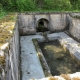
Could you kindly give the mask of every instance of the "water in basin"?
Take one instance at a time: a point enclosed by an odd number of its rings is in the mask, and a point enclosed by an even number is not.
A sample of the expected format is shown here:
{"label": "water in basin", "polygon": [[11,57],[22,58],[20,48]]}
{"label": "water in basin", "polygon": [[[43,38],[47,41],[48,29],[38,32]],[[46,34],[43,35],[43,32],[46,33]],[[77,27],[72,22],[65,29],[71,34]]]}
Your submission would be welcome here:
{"label": "water in basin", "polygon": [[76,60],[75,60],[72,58],[71,57],[69,51],[64,50],[64,49],[60,44],[58,40],[54,40],[56,41],[45,42],[39,43],[39,45],[45,58],[50,69],[53,76],[55,75],[66,74],[77,72],[79,72],[80,70],[80,65],[77,64]]}

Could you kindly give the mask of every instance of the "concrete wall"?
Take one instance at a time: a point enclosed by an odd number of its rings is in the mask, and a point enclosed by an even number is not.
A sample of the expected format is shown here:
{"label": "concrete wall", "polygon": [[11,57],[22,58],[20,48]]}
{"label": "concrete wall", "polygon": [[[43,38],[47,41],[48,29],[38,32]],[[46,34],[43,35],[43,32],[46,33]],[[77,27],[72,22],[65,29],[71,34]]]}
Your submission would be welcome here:
{"label": "concrete wall", "polygon": [[[36,33],[36,27],[38,27],[38,24],[41,19],[47,20],[45,22],[44,20],[43,23],[44,21],[44,24],[49,28],[47,29],[51,32],[58,31],[70,30],[69,31],[71,35],[72,36],[77,39],[79,40],[80,38],[80,13],[22,13],[18,15],[18,19],[19,29],[20,35],[37,34]],[[47,21],[49,23],[47,24],[46,24],[46,22]]]}
{"label": "concrete wall", "polygon": [[[73,16],[72,14],[69,18],[70,20],[70,25],[69,30],[70,34],[79,41],[80,41],[80,18],[75,16],[77,15],[77,13]],[[79,16],[80,16],[80,15],[79,14]]]}
{"label": "concrete wall", "polygon": [[66,23],[67,18],[66,20],[66,18],[67,14],[50,14],[50,24],[49,28],[50,26],[50,31],[56,31],[54,30],[58,31],[56,30],[61,30],[65,29],[67,24]]}
{"label": "concrete wall", "polygon": [[67,22],[66,24],[67,18],[66,19],[67,15],[68,14],[61,13],[63,14],[59,13],[55,14],[49,13],[45,13],[39,14],[41,13],[35,13],[29,14],[21,13],[21,15],[20,13],[18,17],[19,27],[20,35],[29,34],[35,34],[36,32],[36,27],[38,27],[38,22],[40,19],[44,19],[48,21],[49,23],[48,22],[48,27],[49,31],[54,32],[52,31],[57,31],[58,30],[59,31],[64,30],[67,26]]}
{"label": "concrete wall", "polygon": [[20,69],[19,66],[20,68],[19,63],[20,63],[19,60],[19,54],[20,56],[19,51],[19,36],[18,27],[18,23],[16,23],[14,33],[12,38],[10,42],[9,48],[5,51],[6,61],[5,74],[5,80],[20,80]]}
{"label": "concrete wall", "polygon": [[23,14],[18,16],[19,27],[19,31],[21,35],[30,34],[35,34],[36,32],[34,20],[34,15],[25,15]]}

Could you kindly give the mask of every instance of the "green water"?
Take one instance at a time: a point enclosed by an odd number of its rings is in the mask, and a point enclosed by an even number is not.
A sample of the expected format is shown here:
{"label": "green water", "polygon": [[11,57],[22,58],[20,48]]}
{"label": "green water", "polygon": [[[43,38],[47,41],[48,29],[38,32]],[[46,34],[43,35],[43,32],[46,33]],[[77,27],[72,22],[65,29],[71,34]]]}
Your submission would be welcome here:
{"label": "green water", "polygon": [[76,61],[72,59],[68,51],[64,50],[64,49],[59,43],[56,39],[55,41],[47,42],[39,43],[39,45],[46,60],[50,69],[53,76],[55,75],[66,74],[77,72],[79,72],[80,70],[80,65],[78,65]]}

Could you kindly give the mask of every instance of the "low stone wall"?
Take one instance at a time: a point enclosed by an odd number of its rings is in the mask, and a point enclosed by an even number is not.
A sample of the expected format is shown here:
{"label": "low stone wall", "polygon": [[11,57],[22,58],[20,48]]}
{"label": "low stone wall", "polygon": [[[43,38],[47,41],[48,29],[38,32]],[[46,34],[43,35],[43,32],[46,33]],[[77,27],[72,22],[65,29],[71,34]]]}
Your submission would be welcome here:
{"label": "low stone wall", "polygon": [[5,80],[20,80],[20,73],[19,62],[20,64],[19,59],[19,54],[20,56],[19,51],[19,36],[18,27],[18,23],[16,23],[14,32],[13,37],[12,37],[8,48],[7,48],[5,52],[6,60],[5,74]]}

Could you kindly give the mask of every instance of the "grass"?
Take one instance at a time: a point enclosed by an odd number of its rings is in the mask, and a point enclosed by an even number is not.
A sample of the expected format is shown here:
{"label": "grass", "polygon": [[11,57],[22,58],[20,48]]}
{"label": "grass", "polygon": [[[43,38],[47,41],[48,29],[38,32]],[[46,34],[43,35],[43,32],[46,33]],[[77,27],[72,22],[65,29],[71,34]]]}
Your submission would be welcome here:
{"label": "grass", "polygon": [[1,56],[0,57],[0,64],[3,66],[5,66],[5,58]]}
{"label": "grass", "polygon": [[9,12],[4,11],[0,11],[0,19],[4,18],[8,13]]}
{"label": "grass", "polygon": [[0,56],[0,74],[1,72],[2,74],[2,70],[1,67],[2,69],[5,65],[5,57]]}

